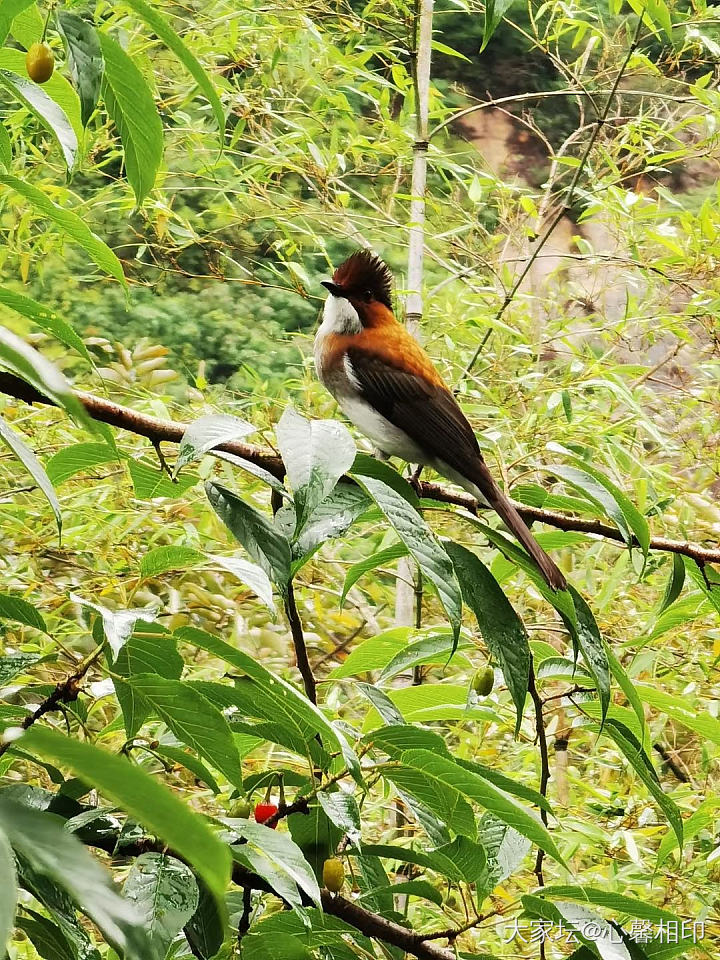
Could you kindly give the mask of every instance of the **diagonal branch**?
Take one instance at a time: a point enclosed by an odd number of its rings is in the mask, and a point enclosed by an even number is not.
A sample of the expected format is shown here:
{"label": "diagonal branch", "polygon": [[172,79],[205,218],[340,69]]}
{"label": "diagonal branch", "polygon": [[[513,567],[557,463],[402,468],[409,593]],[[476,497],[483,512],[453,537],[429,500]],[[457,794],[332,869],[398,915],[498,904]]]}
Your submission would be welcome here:
{"label": "diagonal branch", "polygon": [[[179,442],[187,425],[182,423],[155,418],[88,393],[76,392],[77,396],[93,419],[128,431],[155,441]],[[527,520],[538,521],[561,530],[587,533],[624,545],[625,541],[618,529],[599,520],[582,518],[547,509],[529,506],[513,501],[520,514]],[[650,541],[650,550],[680,554],[694,560],[701,566],[708,563],[720,563],[720,547],[706,547],[692,542],[653,536]],[[281,480],[284,475],[284,467],[281,459],[268,449],[234,441],[221,445],[218,449],[235,454],[264,468]],[[16,376],[0,372],[0,393],[31,403],[55,405],[51,400]],[[445,503],[453,504],[475,511],[478,505],[470,495],[454,492],[441,485],[428,482],[419,482],[419,489],[422,497]]]}

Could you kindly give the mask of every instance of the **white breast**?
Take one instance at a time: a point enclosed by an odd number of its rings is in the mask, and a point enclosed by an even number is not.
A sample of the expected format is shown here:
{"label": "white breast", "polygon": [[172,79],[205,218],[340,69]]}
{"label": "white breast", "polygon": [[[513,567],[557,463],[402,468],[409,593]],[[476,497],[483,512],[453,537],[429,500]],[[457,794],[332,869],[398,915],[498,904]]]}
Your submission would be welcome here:
{"label": "white breast", "polygon": [[386,456],[395,456],[414,464],[423,464],[428,461],[422,451],[406,433],[391,423],[358,394],[337,393],[336,398],[339,405],[345,414],[361,432],[373,442]]}
{"label": "white breast", "polygon": [[335,334],[359,334],[362,330],[362,324],[358,314],[353,306],[347,299],[330,295],[325,302],[323,310],[323,320],[317,332],[314,343],[314,356],[317,375],[321,381],[325,382],[322,367],[322,362],[327,336]]}

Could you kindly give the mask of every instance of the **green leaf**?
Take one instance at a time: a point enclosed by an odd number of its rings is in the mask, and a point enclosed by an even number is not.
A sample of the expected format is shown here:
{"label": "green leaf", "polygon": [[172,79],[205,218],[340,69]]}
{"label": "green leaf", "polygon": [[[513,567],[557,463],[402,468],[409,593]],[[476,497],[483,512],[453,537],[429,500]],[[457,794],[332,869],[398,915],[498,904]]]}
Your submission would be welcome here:
{"label": "green leaf", "polygon": [[[447,633],[430,635],[414,642],[398,652],[386,666],[376,681],[380,686],[399,673],[406,671],[419,664],[426,664],[445,665],[453,651],[454,641],[452,634]],[[459,665],[471,666],[470,661],[465,657],[456,657],[455,663]],[[460,642],[455,649],[461,650],[471,648],[471,644],[467,642]]]}
{"label": "green leaf", "polygon": [[349,591],[364,574],[408,555],[407,547],[402,543],[397,543],[386,549],[378,552],[365,559],[354,564],[348,569],[343,586],[340,602],[340,606],[343,605]]}
{"label": "green leaf", "polygon": [[154,711],[166,724],[178,740],[197,751],[199,755],[224,775],[229,782],[238,789],[242,789],[242,775],[240,758],[227,721],[220,710],[190,685],[178,680],[168,679],[156,674],[132,675],[128,681],[131,687],[152,705]]}
{"label": "green leaf", "polygon": [[570,593],[566,590],[553,590],[548,586],[539,570],[527,553],[501,533],[483,522],[469,513],[463,513],[462,518],[472,526],[482,532],[493,546],[497,547],[504,557],[524,571],[533,582],[543,597],[562,615],[568,618],[569,622],[574,622],[576,617],[573,599]]}
{"label": "green leaf", "polygon": [[238,650],[216,637],[204,631],[189,627],[184,627],[176,631],[176,636],[185,642],[199,647],[227,662],[245,673],[254,681],[263,688],[264,697],[271,703],[275,698],[303,724],[329,742],[333,748],[341,753],[356,782],[363,786],[363,780],[358,759],[348,745],[346,739],[316,706],[308,701],[298,690],[280,677],[270,672],[252,657],[242,651]]}
{"label": "green leaf", "polygon": [[78,960],[78,953],[74,948],[61,928],[46,917],[25,907],[25,915],[19,916],[16,921],[16,925],[27,935],[39,956],[46,960]]}
{"label": "green leaf", "polygon": [[44,619],[34,606],[21,598],[10,595],[0,594],[0,619],[10,619],[48,634],[48,631]]}
{"label": "green leaf", "polygon": [[36,457],[34,453],[19,435],[0,417],[0,438],[9,448],[23,465],[45,496],[55,516],[59,537],[62,531],[62,518],[60,506],[51,482],[43,467]]}
{"label": "green leaf", "polygon": [[457,836],[449,843],[443,844],[432,851],[431,857],[434,861],[444,858],[452,862],[466,883],[475,883],[486,864],[486,851],[482,845],[463,836]]}
{"label": "green leaf", "polygon": [[220,788],[215,779],[205,765],[194,755],[181,748],[171,747],[161,744],[155,748],[155,753],[159,756],[169,760],[173,763],[184,767],[193,774],[195,778],[203,782],[216,794],[221,793]]}
{"label": "green leaf", "polygon": [[34,4],[35,0],[3,0],[0,3],[0,46],[5,43],[15,17],[24,10]]}
{"label": "green leaf", "polygon": [[[176,639],[154,624],[142,624],[142,630],[136,630],[122,648],[114,664],[114,672],[121,677],[128,678],[134,675],[152,673],[170,679],[179,679],[184,667],[184,663],[177,650]],[[122,710],[126,733],[128,738],[135,736],[152,711],[150,704],[130,684],[114,677],[115,691]]]}
{"label": "green leaf", "polygon": [[180,441],[177,460],[173,472],[173,478],[177,477],[180,470],[187,464],[200,458],[210,450],[227,442],[241,439],[255,432],[257,428],[241,418],[226,414],[211,414],[200,417],[187,426]]}
{"label": "green leaf", "polygon": [[520,866],[530,851],[531,844],[528,838],[524,836],[491,813],[486,813],[481,819],[479,825],[479,836],[487,855],[487,861],[477,878],[479,903],[496,888],[496,886],[513,874]]}
{"label": "green leaf", "polygon": [[516,708],[515,736],[519,734],[528,688],[531,660],[527,631],[520,619],[495,579],[474,553],[457,543],[447,542],[445,548],[453,563],[456,574],[461,586],[465,603],[472,609],[483,637],[492,655],[499,664]]}
{"label": "green leaf", "polygon": [[109,247],[92,232],[82,217],[67,208],[61,207],[52,202],[42,191],[28,183],[9,175],[1,175],[0,184],[13,190],[26,199],[37,212],[51,221],[66,235],[85,250],[92,260],[104,271],[126,287],[126,282],[121,263]]}
{"label": "green leaf", "polygon": [[[473,810],[454,782],[434,775],[425,768],[419,769],[413,764],[400,763],[389,765],[382,774],[404,793],[410,795],[435,815],[447,828],[455,833],[474,839],[476,835],[476,822]],[[426,751],[415,751],[424,754]]]}
{"label": "green leaf", "polygon": [[0,166],[6,170],[10,169],[12,162],[12,149],[10,137],[4,125],[0,122]]}
{"label": "green leaf", "polygon": [[183,929],[194,956],[204,960],[211,960],[219,951],[223,944],[225,931],[223,921],[212,895],[203,882],[199,882],[199,904],[193,916]]}
{"label": "green leaf", "polygon": [[117,656],[133,632],[138,621],[142,620],[150,623],[156,618],[159,608],[155,607],[113,611],[99,604],[86,600],[78,595],[71,593],[69,598],[74,602],[95,612],[100,615],[105,637],[115,657]]}
{"label": "green leaf", "polygon": [[288,496],[287,492],[282,482],[265,468],[246,459],[226,451],[216,449],[212,451],[212,455],[236,466],[253,476],[261,480],[284,497]]}
{"label": "green leaf", "polygon": [[154,577],[171,570],[183,570],[201,565],[207,562],[205,554],[201,551],[191,548],[177,545],[169,545],[155,548],[144,555],[140,563],[140,572],[142,577]]}
{"label": "green leaf", "polygon": [[680,596],[685,579],[685,566],[683,558],[680,554],[674,553],[672,556],[672,567],[668,581],[666,585],[663,597],[657,610],[655,616],[658,617]]}
{"label": "green leaf", "polygon": [[141,206],[154,185],[163,154],[163,127],[152,94],[143,76],[130,57],[115,40],[105,33],[99,33],[100,43],[105,66],[102,88],[104,100],[110,117],[118,130],[124,151],[126,175],[135,195],[137,206]]}
{"label": "green leaf", "polygon": [[186,864],[165,854],[149,852],[140,855],[133,863],[123,885],[124,896],[133,903],[142,919],[143,926],[160,956],[165,956],[168,947],[197,909],[199,898],[198,887],[193,873]]}
{"label": "green leaf", "polygon": [[482,41],[479,53],[484,50],[501,21],[507,10],[511,7],[514,0],[486,0]]}
{"label": "green leaf", "polygon": [[2,880],[0,887],[0,955],[4,954],[7,945],[13,930],[18,897],[18,891],[14,856],[9,840],[0,826],[0,876]]}
{"label": "green leaf", "polygon": [[337,680],[362,674],[374,670],[383,668],[398,654],[404,649],[412,637],[419,635],[411,627],[396,627],[382,632],[359,643],[350,653],[346,660],[332,671],[330,679]]}
{"label": "green leaf", "polygon": [[70,348],[75,350],[88,361],[92,362],[84,342],[69,323],[52,310],[35,300],[4,287],[0,287],[0,303],[11,309],[35,323],[42,329]]}
{"label": "green leaf", "polygon": [[[715,796],[701,802],[692,815],[683,822],[683,836],[685,841],[689,841],[705,830],[714,833],[713,826],[717,816],[717,810],[720,805],[720,797]],[[659,846],[657,851],[656,872],[660,870],[672,851],[678,846],[677,838],[672,830],[668,830]]]}
{"label": "green leaf", "polygon": [[677,915],[636,898],[606,890],[586,886],[572,885],[551,885],[543,888],[538,895],[549,900],[573,900],[609,909],[613,912],[613,920],[623,915],[651,921],[657,923],[678,920]]}
{"label": "green leaf", "polygon": [[622,512],[623,517],[627,526],[633,533],[646,558],[650,543],[650,532],[648,523],[646,519],[623,491],[598,469],[582,460],[576,460],[577,467],[596,481],[612,496]]}
{"label": "green leaf", "polygon": [[[138,960],[156,958],[157,954],[142,928],[140,919],[132,906],[115,892],[111,876],[89,853],[76,837],[65,831],[61,820],[52,814],[38,812],[4,799],[0,798],[0,824],[13,848],[29,861],[33,869],[64,889],[103,933],[108,942],[129,959]],[[25,735],[35,734],[34,742],[57,738],[64,740],[63,736],[39,727]],[[76,747],[87,747],[87,744],[75,743]]]}
{"label": "green leaf", "polygon": [[235,819],[228,822],[233,832],[247,841],[248,852],[255,851],[272,863],[275,868],[281,870],[316,904],[320,905],[320,890],[314,873],[299,847],[287,833],[271,829],[263,825],[247,820]]}
{"label": "green leaf", "polygon": [[321,791],[318,795],[319,802],[330,821],[343,831],[351,845],[355,846],[359,845],[361,838],[361,825],[360,814],[357,803],[353,796],[339,790],[332,793]]}
{"label": "green leaf", "polygon": [[313,512],[331,493],[339,480],[350,468],[354,462],[356,450],[355,444],[347,428],[335,420],[309,421],[297,414],[292,407],[287,407],[276,427],[276,436],[278,445],[294,495],[296,519],[296,534],[301,530]]}
{"label": "green leaf", "polygon": [[30,111],[42,123],[55,139],[60,147],[68,169],[73,169],[78,147],[77,137],[72,125],[64,110],[44,90],[27,78],[5,69],[0,69],[0,86],[4,87]]}
{"label": "green leaf", "polygon": [[607,718],[603,730],[617,745],[643,782],[674,831],[680,848],[683,846],[683,823],[679,810],[673,801],[664,791],[658,780],[657,776],[641,745],[632,732],[623,724],[612,718]]}
{"label": "green leaf", "polygon": [[643,741],[646,729],[644,708],[640,694],[630,679],[612,650],[609,645],[605,645],[605,653],[607,657],[610,670],[613,676],[622,690],[633,709],[637,717],[640,728],[643,732]]}
{"label": "green leaf", "polygon": [[720,720],[705,711],[700,710],[697,703],[686,697],[676,696],[658,688],[638,683],[636,690],[643,701],[677,722],[699,734],[703,739],[720,746]]}
{"label": "green leaf", "polygon": [[418,512],[395,490],[382,481],[364,475],[359,481],[361,485],[371,496],[417,563],[422,573],[435,587],[452,627],[456,646],[459,635],[462,613],[462,595],[450,558]]}
{"label": "green leaf", "polygon": [[77,474],[98,465],[110,462],[118,462],[120,455],[111,447],[104,443],[80,443],[61,449],[50,458],[46,465],[47,474],[54,487],[59,486]]}
{"label": "green leaf", "polygon": [[425,750],[412,750],[404,753],[401,758],[404,765],[410,766],[441,783],[451,784],[454,789],[483,806],[497,817],[526,837],[563,865],[563,860],[547,829],[535,813],[527,809],[489,783],[485,779],[457,764],[451,759],[437,755]]}
{"label": "green leaf", "polygon": [[530,802],[554,816],[553,810],[548,800],[537,790],[526,784],[517,782],[499,771],[477,761],[471,761],[455,757],[454,761],[466,769],[480,776],[505,792]]}
{"label": "green leaf", "polygon": [[58,25],[65,39],[72,81],[79,95],[81,106],[81,125],[86,126],[97,104],[104,68],[104,63],[98,35],[93,24],[77,15],[65,10],[59,10],[57,16]]}
{"label": "green leaf", "polygon": [[175,54],[191,75],[210,104],[217,123],[221,139],[221,146],[225,125],[225,115],[222,105],[211,80],[201,65],[163,15],[143,0],[127,0],[128,5],[133,9],[143,18],[153,31]]}
{"label": "green leaf", "polygon": [[381,481],[401,495],[407,502],[418,508],[420,504],[419,497],[411,484],[388,463],[364,453],[357,453],[350,473],[352,476],[367,477]]}
{"label": "green leaf", "polygon": [[[19,653],[0,656],[0,687],[6,686],[14,677],[27,672],[27,668],[40,661],[41,657],[37,654],[29,654]],[[0,606],[2,603],[3,597],[0,595]],[[2,617],[2,613],[0,613],[0,620]]]}
{"label": "green leaf", "polygon": [[198,482],[198,476],[185,475],[173,481],[164,470],[153,467],[144,461],[129,459],[127,463],[136,496],[141,499],[151,499],[159,497],[175,498],[183,496],[184,493]]}
{"label": "green leaf", "polygon": [[[438,850],[429,852],[387,844],[363,844],[362,851],[366,856],[396,860],[402,863],[410,863],[425,867],[443,875],[452,881],[457,882],[464,880],[465,876],[458,866],[450,859]],[[469,843],[465,837],[460,838]]]}
{"label": "green leaf", "polygon": [[[403,895],[414,896],[431,901],[439,907],[443,905],[443,896],[441,892],[428,881],[419,879],[414,880],[404,881],[391,884],[384,888],[378,888],[384,892],[388,892],[393,896]],[[373,897],[377,895],[378,889],[370,890],[359,898],[360,902],[369,897]],[[464,837],[458,839],[467,840]]]}
{"label": "green leaf", "polygon": [[89,419],[84,407],[72,392],[63,374],[41,354],[23,340],[5,328],[0,326],[0,367],[4,367],[28,383],[74,417],[81,423],[88,423]]}
{"label": "green leaf", "polygon": [[209,502],[219,517],[225,525],[282,592],[286,592],[290,579],[291,552],[289,540],[274,527],[270,520],[231,491],[213,482],[206,482],[205,489]]}
{"label": "green leaf", "polygon": [[158,836],[178,856],[182,857],[207,884],[221,907],[224,902],[225,889],[230,877],[230,856],[227,848],[208,827],[202,817],[192,811],[154,778],[122,757],[115,756],[88,743],[69,738],[46,727],[36,725],[24,734],[21,741],[23,748],[36,755],[70,768],[74,774],[108,798]]}
{"label": "green leaf", "polygon": [[272,584],[263,568],[240,557],[230,557],[214,554],[208,554],[206,559],[210,561],[237,579],[252,590],[271,612],[275,614],[275,605]]}
{"label": "green leaf", "polygon": [[581,650],[584,659],[595,681],[603,717],[606,715],[610,701],[610,667],[606,648],[591,610],[583,598],[571,585],[568,589],[574,604],[576,617],[572,620],[561,615],[569,632]]}
{"label": "green leaf", "polygon": [[[341,481],[336,486],[329,496],[319,504],[308,518],[294,545],[293,553],[297,558],[293,565],[293,576],[308,561],[316,550],[329,539],[338,537],[345,533],[358,517],[365,513],[371,502],[363,490],[355,484]],[[291,538],[296,528],[296,522],[293,508],[287,506],[277,513],[276,521],[279,525],[286,516],[289,523],[286,532]]]}

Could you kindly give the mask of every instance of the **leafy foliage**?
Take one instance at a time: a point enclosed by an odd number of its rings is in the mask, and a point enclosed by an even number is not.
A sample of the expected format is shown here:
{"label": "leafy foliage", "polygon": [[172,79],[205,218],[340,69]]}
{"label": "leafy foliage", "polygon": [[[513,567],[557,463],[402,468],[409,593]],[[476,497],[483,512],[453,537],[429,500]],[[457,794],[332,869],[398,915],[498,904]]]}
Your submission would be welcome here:
{"label": "leafy foliage", "polygon": [[[416,99],[417,11],[409,4],[194,5],[138,0],[85,7],[0,1],[0,230],[0,397],[3,572],[0,595],[0,944],[21,960],[178,957],[306,958],[416,955],[507,956],[507,928],[576,927],[576,958],[668,958],[699,948],[695,926],[716,916],[719,721],[716,715],[719,598],[718,543],[717,258],[720,212],[714,177],[718,47],[714,10],[706,5],[511,3],[438,4],[432,46],[424,291],[427,346],[477,428],[488,464],[536,521],[533,532],[567,572],[570,589],[551,592],[521,548],[463,501],[371,457],[315,382],[308,341],[320,302],[319,280],[358,242],[378,248],[393,269],[402,313]],[[37,86],[24,75],[24,51],[46,34],[58,62],[52,80]],[[339,893],[321,889],[324,862],[339,858],[349,881]],[[396,583],[411,578],[416,610],[394,613]],[[497,680],[481,697],[471,678],[486,666]],[[489,133],[511,123],[497,159]],[[278,814],[255,823],[256,804]]]}

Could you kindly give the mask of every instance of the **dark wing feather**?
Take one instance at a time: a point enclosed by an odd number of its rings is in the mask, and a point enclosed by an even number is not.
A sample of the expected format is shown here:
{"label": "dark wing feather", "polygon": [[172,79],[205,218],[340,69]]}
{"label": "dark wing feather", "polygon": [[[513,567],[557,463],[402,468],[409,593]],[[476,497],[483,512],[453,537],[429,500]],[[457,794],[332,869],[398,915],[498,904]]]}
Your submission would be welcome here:
{"label": "dark wing feather", "polygon": [[350,347],[347,351],[354,375],[365,399],[392,424],[401,429],[429,454],[440,459],[464,475],[469,465],[481,456],[474,432],[451,393],[443,386],[430,383],[416,373],[404,371],[388,363],[383,359],[366,351]]}

